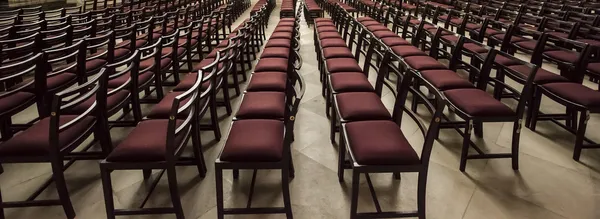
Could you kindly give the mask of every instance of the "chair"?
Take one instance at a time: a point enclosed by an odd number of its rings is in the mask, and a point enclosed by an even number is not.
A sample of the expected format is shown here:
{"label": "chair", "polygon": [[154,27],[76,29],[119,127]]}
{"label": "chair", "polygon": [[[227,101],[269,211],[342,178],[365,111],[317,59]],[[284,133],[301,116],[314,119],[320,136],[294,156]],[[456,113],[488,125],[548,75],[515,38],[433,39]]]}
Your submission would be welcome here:
{"label": "chair", "polygon": [[[63,172],[67,168],[77,159],[99,159],[106,156],[112,148],[107,125],[98,118],[102,117],[101,113],[106,104],[100,96],[106,95],[101,91],[106,88],[106,76],[102,69],[97,75],[83,84],[63,91],[56,94],[53,99],[50,116],[42,118],[39,122],[8,140],[0,144],[0,163],[51,163],[53,176],[25,201],[2,202],[0,206],[0,218],[4,218],[3,209],[4,208],[62,205],[67,219],[75,219],[75,212],[71,203]],[[93,104],[82,113],[75,115],[61,115],[64,111],[74,107],[88,98],[96,95],[99,101]],[[49,186],[51,182],[55,183],[59,198],[54,200],[35,200],[38,195]],[[102,149],[98,152],[90,152],[86,151],[94,144],[87,145],[82,151],[74,152],[93,132]],[[34,66],[35,60],[39,60],[41,55],[37,55],[21,63],[1,67],[7,69],[14,69],[23,72],[31,70],[30,66]],[[66,164],[62,163],[66,160],[71,160]]]}

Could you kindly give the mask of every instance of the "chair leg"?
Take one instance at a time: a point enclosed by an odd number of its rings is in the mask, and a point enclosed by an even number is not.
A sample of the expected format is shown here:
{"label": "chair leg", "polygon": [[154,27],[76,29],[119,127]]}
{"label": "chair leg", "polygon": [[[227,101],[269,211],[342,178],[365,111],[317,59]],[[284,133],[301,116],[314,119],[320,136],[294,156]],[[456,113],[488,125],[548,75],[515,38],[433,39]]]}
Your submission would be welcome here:
{"label": "chair leg", "polygon": [[227,85],[228,81],[226,80],[224,80],[223,85],[222,89],[221,87],[223,93],[224,103],[226,110],[228,116],[230,116],[232,114],[232,110],[230,97],[228,83]]}
{"label": "chair leg", "polygon": [[470,145],[470,139],[472,127],[472,121],[468,120],[466,121],[465,121],[467,125],[464,131],[463,136],[463,142],[461,156],[460,166],[459,168],[461,172],[464,172],[466,167],[467,158]]}
{"label": "chair leg", "polygon": [[479,137],[480,138],[484,137],[483,136],[483,123],[479,121],[473,121],[474,127],[474,132],[475,136]]}
{"label": "chair leg", "polygon": [[217,203],[217,211],[218,219],[224,219],[224,208],[223,187],[223,177],[222,175],[223,171],[220,166],[217,163],[215,166],[216,192]]}
{"label": "chair leg", "polygon": [[589,118],[589,112],[587,111],[583,111],[580,116],[579,127],[577,131],[574,151],[573,158],[575,161],[579,161],[581,153],[583,146],[584,139],[587,126],[587,122]]}
{"label": "chair leg", "polygon": [[332,144],[335,144],[335,137],[337,126],[337,112],[336,114],[333,106],[331,109],[331,114],[330,131],[330,140]]}
{"label": "chair leg", "polygon": [[199,173],[203,179],[206,175],[207,170],[201,146],[201,142],[200,131],[198,127],[198,122],[194,123],[196,124],[192,124],[192,144],[195,160],[196,158],[196,165],[198,169]]}
{"label": "chair leg", "polygon": [[213,91],[213,95],[212,93],[209,102],[210,100],[210,110],[211,124],[215,137],[215,138],[218,142],[221,138],[221,135],[219,123],[217,108],[216,96]]}
{"label": "chair leg", "polygon": [[289,168],[285,164],[281,171],[282,175],[282,190],[283,196],[284,206],[286,213],[286,218],[289,219],[293,219],[291,201],[290,197],[289,182]]}
{"label": "chair leg", "polygon": [[57,159],[52,162],[52,168],[53,176],[56,187],[59,197],[61,203],[65,212],[67,219],[74,219],[76,215],[74,210],[70,199],[69,194],[65,180],[63,171],[64,167],[62,160]]}
{"label": "chair leg", "polygon": [[184,219],[184,216],[179,193],[176,176],[176,171],[174,166],[172,166],[167,168],[167,170],[168,182],[171,195],[171,198],[177,219]]}
{"label": "chair leg", "polygon": [[515,121],[513,128],[513,133],[511,150],[512,158],[512,166],[513,170],[518,170],[519,166],[518,158],[519,156],[519,145],[520,139],[521,125],[521,121]]}
{"label": "chair leg", "polygon": [[111,177],[110,175],[112,170],[109,170],[101,166],[100,169],[102,181],[104,196],[104,197],[107,219],[115,219],[114,208],[114,203],[112,190]]}
{"label": "chair leg", "polygon": [[538,90],[540,89],[534,89],[536,90],[533,97],[532,104],[530,104],[531,110],[530,119],[529,117],[530,122],[529,127],[532,131],[535,131],[537,123],[538,116],[540,112],[540,108],[542,96],[542,93]]}
{"label": "chair leg", "polygon": [[[344,180],[344,171],[345,171],[344,167],[346,151],[345,142],[345,138],[342,137],[340,142],[338,146],[338,178],[339,182],[343,182]],[[341,131],[340,134],[341,136]]]}
{"label": "chair leg", "polygon": [[232,172],[232,178],[235,179],[239,179],[239,169],[233,169]]}
{"label": "chair leg", "polygon": [[352,174],[353,174],[352,180],[351,205],[351,213],[350,218],[352,219],[356,219],[358,218],[357,213],[358,209],[358,204],[359,186],[360,176],[360,172],[354,170]]}
{"label": "chair leg", "polygon": [[425,219],[426,213],[426,192],[427,176],[428,172],[426,171],[422,171],[419,173],[418,180],[418,196],[417,205],[418,211],[417,209],[418,217],[420,219]]}

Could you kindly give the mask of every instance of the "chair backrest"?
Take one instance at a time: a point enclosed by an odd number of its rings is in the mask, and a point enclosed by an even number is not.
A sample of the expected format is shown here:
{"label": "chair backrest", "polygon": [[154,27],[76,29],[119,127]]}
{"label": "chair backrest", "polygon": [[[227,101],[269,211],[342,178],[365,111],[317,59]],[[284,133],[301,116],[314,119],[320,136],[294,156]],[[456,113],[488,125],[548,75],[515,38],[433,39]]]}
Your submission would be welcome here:
{"label": "chair backrest", "polygon": [[[493,79],[497,86],[500,84],[503,84],[505,88],[511,90],[515,94],[521,94],[518,98],[519,102],[516,107],[515,111],[519,119],[523,118],[523,116],[527,102],[529,101],[532,95],[533,89],[534,84],[533,83],[535,76],[538,70],[539,66],[520,59],[502,51],[498,51],[494,50],[496,52],[496,56],[500,56],[504,58],[509,60],[513,64],[526,66],[528,71],[528,72],[517,71],[509,66],[502,63],[495,62],[497,73],[499,72],[520,83],[523,84],[523,88],[519,91],[513,88],[505,82],[503,81]],[[488,78],[482,80],[486,82],[489,78],[489,74],[483,77]]]}
{"label": "chair backrest", "polygon": [[136,49],[130,56],[120,61],[113,63],[107,64],[105,67],[108,80],[112,80],[128,74],[130,78],[123,84],[110,90],[107,90],[107,97],[114,95],[118,92],[123,90],[128,89],[132,95],[133,98],[136,98],[136,95],[140,92],[138,91],[139,85],[139,73],[140,51]]}
{"label": "chair backrest", "polygon": [[438,60],[445,59],[449,61],[449,69],[456,69],[456,66],[455,66],[460,58],[465,37],[461,35],[455,34],[449,30],[441,27],[439,27],[436,32],[432,39],[429,54],[432,57]]}
{"label": "chair backrest", "polygon": [[[42,67],[41,75],[37,76],[35,80],[46,82],[46,78],[61,74],[68,72],[71,73],[75,73],[81,81],[85,76],[85,56],[83,56],[86,46],[85,41],[78,41],[71,44],[59,47],[55,47],[43,50],[42,63],[41,67]],[[46,89],[46,83],[35,86],[36,90],[39,89],[43,93]],[[72,71],[76,69],[77,73]]]}
{"label": "chair backrest", "polygon": [[[18,92],[20,92],[27,88],[27,87],[40,85],[45,84],[45,81],[37,81],[35,76],[41,72],[42,53],[36,53],[28,58],[10,63],[1,65],[0,68],[0,87],[3,92],[0,92],[0,98],[4,98],[13,95]],[[24,83],[19,83],[24,78],[31,78],[34,80],[28,80]],[[42,93],[36,93],[36,95],[42,95]],[[7,112],[0,112],[1,115]]]}
{"label": "chair backrest", "polygon": [[[560,61],[561,68],[568,65],[567,71],[562,72],[568,72],[568,74],[562,74],[572,81],[580,83],[583,81],[587,64],[587,60],[594,49],[588,44],[583,42],[553,36],[545,33],[539,39],[531,59],[531,63],[542,66],[543,60],[551,61],[556,63],[558,61],[547,56],[543,53],[550,51],[555,52],[562,51],[571,56],[577,56],[574,62],[570,61]],[[552,39],[554,45],[547,44]],[[553,46],[557,44],[561,46]]]}
{"label": "chair backrest", "polygon": [[41,35],[38,31],[34,33],[25,37],[6,39],[8,40],[0,40],[0,65],[8,64],[12,62],[17,61],[28,58],[40,52],[40,47],[37,46],[40,44],[41,39]]}

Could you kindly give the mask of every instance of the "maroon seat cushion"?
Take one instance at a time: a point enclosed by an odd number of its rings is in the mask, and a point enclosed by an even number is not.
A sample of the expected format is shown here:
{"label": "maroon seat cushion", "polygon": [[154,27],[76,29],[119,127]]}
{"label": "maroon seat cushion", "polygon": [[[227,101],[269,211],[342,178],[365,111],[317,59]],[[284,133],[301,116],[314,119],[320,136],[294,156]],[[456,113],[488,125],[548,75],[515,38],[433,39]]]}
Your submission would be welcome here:
{"label": "maroon seat cushion", "polygon": [[337,94],[335,97],[340,116],[344,120],[352,121],[367,120],[383,120],[391,118],[390,114],[386,108],[383,104],[379,96],[378,96],[373,92],[349,92]]}
{"label": "maroon seat cushion", "polygon": [[412,68],[420,71],[424,70],[443,69],[447,69],[447,67],[433,58],[428,56],[412,56],[404,59],[405,62]]}
{"label": "maroon seat cushion", "polygon": [[375,20],[373,18],[369,17],[359,17],[356,19],[360,22],[366,21],[369,20]]}
{"label": "maroon seat cushion", "polygon": [[317,22],[316,25],[316,27],[333,26],[335,26],[335,25],[332,21],[320,21],[322,22]]}
{"label": "maroon seat cushion", "polygon": [[597,91],[578,83],[562,82],[557,83],[548,83],[541,86],[562,98],[567,100],[584,106],[590,108],[596,108],[600,107],[600,92]]}
{"label": "maroon seat cushion", "polygon": [[318,18],[314,19],[315,24],[316,23],[327,22],[332,22],[331,18]]}
{"label": "maroon seat cushion", "polygon": [[489,51],[486,48],[481,46],[474,43],[465,43],[464,45],[463,43],[463,48],[468,51],[472,53],[478,53],[476,54],[482,53],[486,53]]}
{"label": "maroon seat cushion", "polygon": [[233,122],[226,142],[220,157],[218,160],[232,162],[276,162],[281,160],[283,155],[284,133],[284,125],[282,121],[275,120],[253,119],[247,120],[240,120]]}
{"label": "maroon seat cushion", "polygon": [[[153,106],[150,112],[147,116],[147,118],[154,119],[169,119],[169,118],[171,111],[173,102],[177,96],[185,92],[183,91],[176,91],[174,92],[170,92],[165,95],[160,101],[160,102]],[[185,120],[185,117],[189,114],[186,112],[183,112],[177,116]],[[188,97],[180,102],[180,106],[181,106],[185,104],[189,101]]]}
{"label": "maroon seat cushion", "polygon": [[327,71],[331,73],[336,72],[362,72],[362,70],[354,58],[332,58],[326,60],[327,70]]}
{"label": "maroon seat cushion", "polygon": [[329,32],[333,32],[337,33],[338,31],[336,27],[334,26],[320,26],[322,27],[317,27],[317,32],[321,34],[322,33]]}
{"label": "maroon seat cushion", "polygon": [[587,70],[588,70],[594,73],[599,74],[600,74],[600,62],[596,63],[589,63],[587,66]]}
{"label": "maroon seat cushion", "polygon": [[[48,77],[47,77],[46,81],[47,91],[61,90],[64,89],[73,84],[77,81],[77,75],[73,73],[65,72],[58,74]],[[35,88],[34,84],[32,84],[25,89],[25,91],[31,92],[35,92]]]}
{"label": "maroon seat cushion", "polygon": [[341,35],[337,32],[322,32],[324,33],[319,33],[318,38],[319,36],[319,40],[330,39],[341,39]]}
{"label": "maroon seat cushion", "polygon": [[251,80],[245,90],[249,92],[264,91],[271,91],[284,92],[287,84],[287,74],[284,72],[266,72],[258,74],[252,74]]}
{"label": "maroon seat cushion", "polygon": [[382,38],[398,36],[397,34],[389,30],[383,30],[379,31],[373,32],[374,36],[380,39]]}
{"label": "maroon seat cushion", "polygon": [[321,46],[322,48],[333,47],[345,47],[347,46],[346,43],[343,39],[339,38],[330,38],[328,39],[324,39],[320,41]]}
{"label": "maroon seat cushion", "polygon": [[[107,103],[106,110],[111,110],[113,109],[120,104],[128,100],[130,94],[129,90],[124,89],[116,92],[108,96],[107,97]],[[79,114],[83,113],[91,107],[92,105],[96,100],[95,96],[93,96],[81,103],[66,111],[65,114]]]}
{"label": "maroon seat cushion", "polygon": [[401,57],[418,56],[427,56],[427,54],[416,47],[411,45],[401,45],[399,46],[394,46],[391,48],[393,52],[397,55]]}
{"label": "maroon seat cushion", "polygon": [[[145,120],[139,123],[115,149],[107,156],[106,160],[110,162],[147,162],[164,161],[166,157],[166,149],[168,125],[169,120],[165,119],[156,119],[152,120]],[[175,144],[177,145],[181,143],[183,139],[183,134],[175,137]],[[182,124],[184,120],[176,120],[177,127]]]}
{"label": "maroon seat cushion", "polygon": [[590,44],[591,46],[600,47],[600,42],[599,40],[589,39],[577,39],[577,41],[578,41]]}
{"label": "maroon seat cushion", "polygon": [[238,111],[235,118],[246,119],[283,119],[284,115],[286,102],[285,101],[285,93],[281,92],[272,92],[267,91],[263,92],[248,92],[244,94],[243,98]]}
{"label": "maroon seat cushion", "polygon": [[456,89],[445,91],[444,93],[448,100],[455,106],[462,111],[474,117],[501,117],[514,116],[515,112],[510,108],[501,102],[495,99],[489,94],[484,91],[478,89],[470,88],[464,89]]}
{"label": "maroon seat cushion", "polygon": [[336,58],[355,58],[349,48],[344,46],[345,47],[330,47],[324,48],[322,52],[325,59]]}
{"label": "maroon seat cushion", "polygon": [[467,30],[471,30],[471,31],[480,29],[482,26],[480,24],[468,23],[465,26],[465,27]]}
{"label": "maroon seat cushion", "polygon": [[537,44],[537,41],[535,40],[525,40],[527,41],[522,41],[514,43],[516,45],[527,50],[533,51],[535,48]]}
{"label": "maroon seat cushion", "polygon": [[[510,42],[513,43],[525,41],[530,40],[530,39],[518,36],[511,36]],[[498,34],[493,36],[493,38],[495,38],[501,41],[506,37],[506,34],[502,33],[504,34]]]}
{"label": "maroon seat cushion", "polygon": [[274,47],[284,47],[289,48],[291,45],[291,40],[287,39],[269,39],[267,43],[265,47],[265,48]]}
{"label": "maroon seat cushion", "polygon": [[381,39],[381,41],[385,44],[390,47],[394,46],[403,45],[411,45],[410,42],[407,41],[398,36],[394,37],[386,37]]}
{"label": "maroon seat cushion", "polygon": [[374,89],[363,72],[356,72],[354,73],[336,73],[330,75],[330,83],[332,88],[334,92],[338,93],[345,92],[374,92]]}
{"label": "maroon seat cushion", "polygon": [[575,63],[577,62],[579,57],[579,53],[575,51],[556,50],[554,51],[549,51],[543,52],[543,54],[549,57],[557,60],[562,62]]}
{"label": "maroon seat cushion", "polygon": [[435,87],[441,91],[453,89],[464,88],[476,88],[473,84],[467,80],[462,78],[455,72],[451,70],[426,70],[421,72],[421,76],[429,82]]}
{"label": "maroon seat cushion", "polygon": [[265,48],[260,58],[284,58],[288,59],[289,58],[290,48],[282,47],[268,47],[270,48]]}
{"label": "maroon seat cushion", "polygon": [[[566,78],[554,73],[548,71],[543,69],[544,68],[538,68],[534,79],[534,83],[539,84],[551,83],[558,82],[568,82],[570,81]],[[514,65],[508,67],[522,74],[523,75],[528,76],[531,70],[532,69],[525,65]]]}
{"label": "maroon seat cushion", "polygon": [[276,32],[272,34],[269,38],[270,39],[289,39],[291,40],[293,36],[292,32]]}
{"label": "maroon seat cushion", "polygon": [[131,53],[132,52],[128,49],[124,48],[119,48],[114,50],[114,58],[118,59],[123,58]]}
{"label": "maroon seat cushion", "polygon": [[368,26],[377,25],[383,25],[379,22],[374,20],[367,20],[362,22],[361,23],[361,24],[368,27]]}
{"label": "maroon seat cushion", "polygon": [[[103,59],[94,59],[86,61],[85,68],[86,68],[86,72],[95,72],[99,70],[105,65],[107,64],[107,61]],[[77,72],[77,68],[73,68],[75,69],[69,70],[72,72]]]}
{"label": "maroon seat cushion", "polygon": [[[140,62],[140,70],[142,70],[152,66],[153,64],[154,66],[154,58],[150,58]],[[171,63],[172,60],[169,58],[165,57],[160,60],[160,68],[163,69],[168,68]]]}
{"label": "maroon seat cushion", "polygon": [[[126,73],[118,77],[108,81],[108,87],[111,88],[117,88],[124,84],[129,80],[131,76],[130,73]],[[146,72],[139,75],[138,76],[138,85],[142,84],[146,84],[152,78],[154,74],[153,72]]]}
{"label": "maroon seat cushion", "polygon": [[[42,119],[27,129],[17,134],[16,135],[0,145],[0,157],[16,157],[39,156],[48,155],[53,148],[51,148],[50,141],[50,118],[48,117]],[[60,149],[63,149],[79,139],[82,134],[94,128],[95,118],[90,116],[88,116],[83,118],[70,127],[60,132],[58,141]],[[59,125],[63,125],[75,119],[78,115],[61,115],[59,118]]]}
{"label": "maroon seat cushion", "polygon": [[383,25],[381,24],[377,25],[375,25],[367,26],[367,29],[372,32],[383,31],[389,31],[389,29]]}
{"label": "maroon seat cushion", "polygon": [[[172,53],[173,49],[172,47],[167,47],[162,49],[161,53],[163,56],[168,55]],[[177,56],[180,56],[187,51],[186,50],[184,47],[178,47],[177,50]]]}
{"label": "maroon seat cushion", "polygon": [[4,113],[5,113],[17,108],[17,107],[21,107],[29,105],[35,99],[35,95],[33,93],[27,92],[16,92],[14,93],[0,98],[0,111]]}
{"label": "maroon seat cushion", "polygon": [[[199,72],[191,72],[187,74],[184,79],[180,81],[180,83],[176,85],[173,89],[173,91],[184,91],[189,89],[193,86],[197,79],[198,73]],[[201,84],[201,89],[204,90],[208,89],[209,85],[210,85],[210,81],[208,81]],[[203,76],[207,76],[211,72],[205,72]]]}
{"label": "maroon seat cushion", "polygon": [[348,138],[348,144],[357,163],[363,165],[407,165],[420,164],[420,160],[417,154],[403,134],[399,126],[392,121],[380,120],[376,121],[363,121],[346,123],[345,128]]}
{"label": "maroon seat cushion", "polygon": [[510,59],[504,56],[500,55],[496,55],[494,62],[497,64],[503,65],[506,66],[516,65],[521,64],[517,61],[512,59]]}
{"label": "maroon seat cushion", "polygon": [[291,32],[289,33],[293,32],[294,28],[295,27],[287,26],[277,26],[274,31],[274,33],[277,32]]}
{"label": "maroon seat cushion", "polygon": [[264,71],[274,71],[287,72],[288,68],[288,59],[286,58],[262,58],[264,59],[260,59],[255,67],[255,71],[257,72]]}
{"label": "maroon seat cushion", "polygon": [[564,38],[568,38],[569,34],[568,33],[553,31],[551,32],[547,32],[547,34],[548,34],[555,37]]}
{"label": "maroon seat cushion", "polygon": [[[143,39],[139,39],[135,41],[135,48],[139,48],[145,46],[147,42],[147,40]],[[131,41],[130,40],[126,40],[116,45],[116,48],[125,47],[130,48],[128,47]]]}

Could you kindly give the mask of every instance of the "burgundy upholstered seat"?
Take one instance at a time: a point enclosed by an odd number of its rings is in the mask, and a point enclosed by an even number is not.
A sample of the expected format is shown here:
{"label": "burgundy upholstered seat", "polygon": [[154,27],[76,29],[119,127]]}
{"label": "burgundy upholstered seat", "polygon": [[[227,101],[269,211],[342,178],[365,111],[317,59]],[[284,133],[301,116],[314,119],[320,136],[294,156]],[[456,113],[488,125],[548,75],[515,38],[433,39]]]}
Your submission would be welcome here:
{"label": "burgundy upholstered seat", "polygon": [[[17,134],[16,135],[0,145],[0,157],[15,156],[44,156],[49,154],[50,150],[54,150],[50,144],[50,118],[48,117],[42,119],[29,128]],[[66,129],[59,134],[59,146],[61,150],[77,140],[86,131],[93,128],[95,123],[95,117],[87,116],[77,122],[72,126]],[[75,119],[78,115],[61,115],[59,118],[59,125],[63,125]]]}
{"label": "burgundy upholstered seat", "polygon": [[542,85],[545,88],[558,96],[562,98],[589,108],[596,108],[600,107],[600,92],[597,91],[578,83],[562,82],[557,83],[550,83]]}
{"label": "burgundy upholstered seat", "polygon": [[444,92],[445,95],[451,103],[462,111],[472,116],[477,117],[499,117],[514,116],[515,112],[510,108],[501,102],[495,99],[489,94],[479,89],[467,88],[465,89],[457,89],[449,90]]}
{"label": "burgundy upholstered seat", "polygon": [[253,74],[249,83],[245,91],[251,92],[262,91],[271,91],[284,92],[287,84],[287,74],[284,72],[266,72],[258,74]]}
{"label": "burgundy upholstered seat", "polygon": [[290,26],[279,26],[275,28],[274,33],[277,32],[291,32],[289,33],[293,32],[294,28]]}
{"label": "burgundy upholstered seat", "polygon": [[374,36],[380,39],[383,38],[387,37],[391,37],[398,36],[396,33],[392,32],[389,30],[381,30],[383,31],[379,31],[373,32]]}
{"label": "burgundy upholstered seat", "polygon": [[245,94],[243,98],[238,111],[235,118],[246,119],[281,119],[284,117],[285,107],[285,93],[281,92],[270,92],[249,92]]}
{"label": "burgundy upholstered seat", "polygon": [[403,45],[411,45],[410,42],[407,41],[398,36],[394,37],[386,37],[381,39],[381,41],[385,44],[390,47],[394,46]]}
{"label": "burgundy upholstered seat", "polygon": [[340,93],[335,96],[337,104],[340,114],[340,118],[351,121],[366,120],[381,120],[390,119],[391,115],[383,104],[379,96],[378,96],[373,92],[348,92],[346,93]]}
{"label": "burgundy upholstered seat", "polygon": [[390,30],[386,27],[380,24],[379,25],[375,25],[367,26],[367,29],[372,32],[381,31],[388,31]]}
{"label": "burgundy upholstered seat", "polygon": [[488,51],[487,49],[474,43],[465,43],[464,45],[463,43],[463,48],[468,51],[472,53],[476,53],[478,54],[483,53],[487,53]]}
{"label": "burgundy upholstered seat", "polygon": [[330,78],[330,82],[332,89],[336,92],[374,92],[374,89],[368,80],[364,73],[360,72],[351,73],[343,72],[331,74]]}
{"label": "burgundy upholstered seat", "polygon": [[[65,72],[58,74],[48,77],[47,76],[46,83],[47,89],[48,91],[52,91],[67,85],[72,84],[77,80],[77,75],[73,73]],[[26,88],[25,87],[25,91],[31,92],[35,92],[35,88],[34,83]],[[65,86],[63,89],[66,88]]]}
{"label": "burgundy upholstered seat", "polygon": [[[179,82],[173,89],[173,91],[183,91],[187,90],[193,86],[197,79],[198,73],[199,72],[191,72],[187,74],[184,79]],[[209,86],[210,85],[210,81],[209,81],[202,83],[201,88],[202,90],[206,90]],[[209,74],[210,73],[206,72],[204,74],[205,76]]]}
{"label": "burgundy upholstered seat", "polygon": [[[166,55],[171,54],[173,50],[173,48],[171,47],[167,47],[162,49],[161,53],[163,56]],[[184,47],[178,47],[177,50],[177,56],[180,56],[187,51],[186,50]]]}
{"label": "burgundy upholstered seat", "polygon": [[404,60],[408,65],[414,69],[421,71],[423,70],[442,69],[447,69],[447,67],[439,62],[435,59],[429,56],[412,56],[404,59]]}
{"label": "burgundy upholstered seat", "polygon": [[319,37],[320,40],[329,39],[341,39],[341,37],[339,33],[337,32],[322,32],[324,33],[319,33],[318,37]]}
{"label": "burgundy upholstered seat", "polygon": [[276,32],[272,34],[269,39],[292,39],[293,35],[292,32]]}
{"label": "burgundy upholstered seat", "polygon": [[376,121],[364,121],[350,122],[345,125],[346,132],[348,137],[348,144],[358,164],[367,165],[405,165],[420,164],[420,160],[417,154],[403,134],[399,126],[392,121],[380,120]]}
{"label": "burgundy upholstered seat", "polygon": [[284,131],[284,125],[282,121],[275,120],[255,119],[250,119],[248,120],[240,120],[233,122],[230,130],[229,135],[222,152],[220,159],[221,161],[240,162],[273,162],[280,161],[283,155]]}
{"label": "burgundy upholstered seat", "polygon": [[286,58],[262,58],[264,59],[260,59],[255,68],[256,73],[257,72],[262,71],[274,71],[287,72],[288,68],[288,59]]}
{"label": "burgundy upholstered seat", "polygon": [[288,59],[289,58],[290,48],[282,47],[268,47],[270,48],[265,48],[260,58],[284,58]]}
{"label": "burgundy upholstered seat", "polygon": [[336,32],[337,33],[338,31],[336,27],[334,26],[320,26],[322,27],[318,27],[317,30],[318,33],[332,32]]}
{"label": "burgundy upholstered seat", "polygon": [[322,52],[325,59],[336,58],[354,58],[354,57],[352,53],[348,47],[344,47],[328,47],[323,49],[323,52]]}
{"label": "burgundy upholstered seat", "polygon": [[[139,66],[140,70],[146,69],[154,64],[154,59],[152,58],[151,58],[141,61]],[[162,58],[160,61],[160,68],[163,69],[169,66],[170,65],[172,60],[169,58]]]}
{"label": "burgundy upholstered seat", "polygon": [[35,96],[33,93],[27,92],[16,92],[14,93],[0,98],[0,111],[3,112],[8,112],[16,108],[34,100]]}
{"label": "burgundy upholstered seat", "polygon": [[473,84],[467,80],[462,78],[455,72],[451,70],[426,70],[421,72],[422,77],[429,82],[435,87],[441,91],[453,89],[464,88],[476,88]]}
{"label": "burgundy upholstered seat", "polygon": [[397,55],[402,57],[417,56],[427,56],[427,54],[416,47],[411,45],[401,45],[399,46],[395,46],[391,47],[392,51]]}
{"label": "burgundy upholstered seat", "polygon": [[322,48],[333,47],[345,47],[347,46],[346,43],[343,39],[339,38],[330,38],[328,39],[324,39],[320,41],[321,46]]}
{"label": "burgundy upholstered seat", "polygon": [[[558,82],[568,82],[570,81],[566,78],[557,74],[548,71],[543,69],[544,68],[538,68],[537,72],[534,79],[534,83],[538,84],[542,84]],[[512,65],[514,66],[509,66],[509,68],[514,70],[523,74],[528,74],[531,70],[528,66],[524,65]]]}
{"label": "burgundy upholstered seat", "polygon": [[332,58],[326,60],[327,70],[327,71],[331,73],[336,72],[362,72],[362,70],[354,58]]}
{"label": "burgundy upholstered seat", "polygon": [[265,47],[265,48],[274,47],[285,47],[289,48],[291,45],[291,40],[287,39],[269,39],[267,43]]}
{"label": "burgundy upholstered seat", "polygon": [[[135,41],[135,48],[139,48],[145,46],[147,42],[147,40],[143,39],[139,39]],[[116,45],[116,48],[125,47],[129,48],[128,47],[131,41],[130,40],[126,40]]]}
{"label": "burgundy upholstered seat", "polygon": [[[118,77],[108,81],[108,87],[111,88],[117,88],[126,83],[130,78],[130,73],[126,73]],[[146,72],[139,75],[138,76],[138,84],[144,84],[148,82],[152,77],[154,73],[152,72]]]}
{"label": "burgundy upholstered seat", "polygon": [[[168,119],[170,115],[172,107],[173,102],[175,98],[176,97],[184,92],[185,91],[177,91],[173,92],[170,92],[165,95],[160,101],[160,102],[153,106],[150,112],[147,116],[147,118],[154,119]],[[177,117],[181,116],[182,119],[186,119],[185,118],[188,114],[187,112],[183,112]],[[180,106],[186,104],[189,100],[190,99],[185,99],[180,102]]]}
{"label": "burgundy upholstered seat", "polygon": [[[166,153],[167,133],[169,120],[165,119],[153,119],[149,120],[145,120],[139,123],[115,149],[107,156],[106,160],[110,162],[141,162],[164,161]],[[183,135],[179,135],[175,139],[176,144],[180,144],[183,139]],[[184,121],[178,120],[176,125],[179,125]]]}
{"label": "burgundy upholstered seat", "polygon": [[543,54],[548,56],[552,58],[562,62],[575,63],[577,62],[579,57],[579,53],[575,51],[556,50],[554,51],[547,51],[543,53]]}

